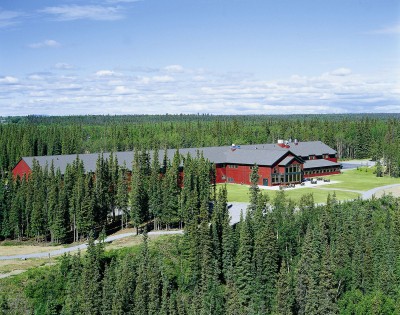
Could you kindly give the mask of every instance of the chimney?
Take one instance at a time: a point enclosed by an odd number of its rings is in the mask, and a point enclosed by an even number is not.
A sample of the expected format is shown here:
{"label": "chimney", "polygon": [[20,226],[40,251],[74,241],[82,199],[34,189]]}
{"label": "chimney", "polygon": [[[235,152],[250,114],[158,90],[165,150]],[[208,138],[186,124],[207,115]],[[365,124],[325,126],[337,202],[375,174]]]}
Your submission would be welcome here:
{"label": "chimney", "polygon": [[280,139],[279,138],[277,142],[278,146],[279,146],[283,148],[285,147],[285,145],[284,140]]}
{"label": "chimney", "polygon": [[294,141],[295,146],[296,145],[298,145],[298,140],[296,138]]}

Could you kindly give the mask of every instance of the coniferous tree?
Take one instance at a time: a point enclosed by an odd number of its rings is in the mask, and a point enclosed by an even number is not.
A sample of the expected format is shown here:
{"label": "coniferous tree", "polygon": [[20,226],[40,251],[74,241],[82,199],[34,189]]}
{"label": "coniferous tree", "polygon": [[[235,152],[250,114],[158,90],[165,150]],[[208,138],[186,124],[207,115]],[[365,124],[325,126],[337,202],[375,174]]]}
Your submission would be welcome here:
{"label": "coniferous tree", "polygon": [[253,259],[254,263],[255,281],[253,285],[255,292],[255,297],[257,304],[258,311],[262,313],[271,313],[273,308],[273,303],[276,291],[276,282],[278,267],[278,246],[272,220],[270,213],[263,213],[265,210],[265,202],[261,201],[266,197],[263,196],[258,197],[259,204],[257,207],[254,225],[256,228],[254,232],[254,252]]}
{"label": "coniferous tree", "polygon": [[239,300],[241,307],[242,311],[250,312],[251,310],[254,291],[253,285],[254,281],[253,254],[253,233],[251,225],[251,218],[248,212],[244,220],[241,216],[240,227],[240,234],[235,266],[235,281],[237,288],[239,292]]}
{"label": "coniferous tree", "polygon": [[112,305],[112,314],[128,314],[135,309],[134,300],[134,293],[136,285],[136,278],[137,276],[136,269],[132,255],[126,255],[119,263],[116,272],[115,289],[116,293],[113,300]]}
{"label": "coniferous tree", "polygon": [[248,208],[251,212],[255,212],[258,203],[258,199],[260,191],[259,187],[258,186],[259,176],[258,171],[259,169],[256,163],[252,166],[252,170],[250,176],[250,181],[251,183],[249,193],[249,204]]}
{"label": "coniferous tree", "polygon": [[148,273],[149,260],[148,245],[148,240],[147,231],[145,231],[143,235],[143,241],[140,260],[138,268],[138,275],[136,281],[136,287],[134,295],[135,310],[135,314],[144,315],[148,315],[148,302],[149,304],[148,297],[149,284]]}
{"label": "coniferous tree", "polygon": [[159,151],[154,149],[152,162],[151,166],[151,170],[149,182],[149,215],[153,218],[154,222],[154,228],[157,230],[161,228],[160,221],[163,205],[162,185],[161,166],[159,160]]}
{"label": "coniferous tree", "polygon": [[174,156],[172,164],[168,165],[166,170],[165,177],[163,180],[163,188],[162,186],[163,194],[163,207],[162,220],[166,225],[168,230],[170,228],[171,224],[179,221],[178,212],[179,206],[180,184],[180,176],[179,172],[180,164],[180,157],[178,149]]}
{"label": "coniferous tree", "polygon": [[110,208],[110,185],[111,187],[110,178],[109,165],[105,159],[103,154],[99,154],[96,164],[94,189],[95,203],[95,215],[96,213],[95,221],[102,225],[106,223],[107,217],[109,213]]}
{"label": "coniferous tree", "polygon": [[102,270],[101,261],[103,253],[103,246],[101,243],[97,245],[94,244],[93,236],[92,234],[89,238],[88,248],[84,258],[82,272],[80,282],[80,291],[85,293],[78,296],[78,302],[79,304],[78,308],[80,314],[95,315],[100,314],[101,310],[101,303],[100,303],[102,294],[101,285]]}
{"label": "coniferous tree", "polygon": [[279,273],[277,281],[276,308],[276,314],[289,315],[293,314],[294,300],[295,299],[291,272],[289,270],[288,266],[284,260],[283,261]]}
{"label": "coniferous tree", "polygon": [[136,229],[137,235],[139,232],[139,226],[146,220],[148,211],[148,200],[146,188],[146,177],[142,167],[141,162],[140,154],[139,152],[135,154],[132,169],[131,185],[131,189],[129,197],[130,210],[130,214],[132,222]]}
{"label": "coniferous tree", "polygon": [[45,177],[45,173],[42,169],[37,161],[33,161],[32,174],[30,180],[32,181],[34,194],[33,196],[33,200],[31,218],[31,235],[34,236],[37,241],[42,240],[45,232],[45,223],[46,212],[44,211],[45,207]]}
{"label": "coniferous tree", "polygon": [[116,283],[116,262],[112,260],[111,264],[106,266],[104,272],[104,276],[102,280],[102,293],[101,314],[104,315],[112,314],[113,302],[117,294],[115,283]]}
{"label": "coniferous tree", "polygon": [[127,227],[128,225],[129,211],[129,202],[128,181],[127,170],[125,164],[123,167],[119,168],[116,197],[116,206],[118,209],[121,216],[121,228]]}

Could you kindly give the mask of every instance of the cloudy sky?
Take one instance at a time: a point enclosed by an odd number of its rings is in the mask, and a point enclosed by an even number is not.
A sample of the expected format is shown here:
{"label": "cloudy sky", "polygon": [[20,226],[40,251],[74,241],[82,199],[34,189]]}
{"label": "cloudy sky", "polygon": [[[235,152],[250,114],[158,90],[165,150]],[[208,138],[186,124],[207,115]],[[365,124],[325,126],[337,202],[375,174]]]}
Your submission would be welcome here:
{"label": "cloudy sky", "polygon": [[259,114],[379,112],[400,112],[400,0],[148,0],[0,0],[0,116],[37,114],[46,115],[203,113],[222,114]]}

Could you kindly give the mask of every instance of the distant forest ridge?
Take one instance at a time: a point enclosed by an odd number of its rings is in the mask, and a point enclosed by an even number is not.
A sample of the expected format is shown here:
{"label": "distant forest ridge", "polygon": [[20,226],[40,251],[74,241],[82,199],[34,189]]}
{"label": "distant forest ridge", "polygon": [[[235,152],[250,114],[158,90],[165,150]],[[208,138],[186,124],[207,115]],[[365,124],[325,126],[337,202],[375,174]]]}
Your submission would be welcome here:
{"label": "distant forest ridge", "polygon": [[0,116],[0,123],[11,123],[48,124],[69,123],[102,124],[119,122],[124,123],[167,122],[184,121],[194,121],[198,120],[205,121],[212,121],[246,120],[285,120],[312,120],[316,119],[331,120],[340,120],[345,119],[356,120],[368,118],[373,119],[400,119],[400,113],[351,113],[349,114],[305,114],[283,115],[225,115],[203,114],[173,114],[151,115],[84,115],[62,116],[33,115],[23,116]]}
{"label": "distant forest ridge", "polygon": [[0,128],[0,171],[5,172],[13,168],[22,156],[35,156],[126,151],[137,149],[147,150],[160,149],[188,148],[240,144],[274,143],[279,139],[297,139],[301,141],[321,141],[338,151],[338,157],[342,159],[365,158],[380,159],[387,174],[397,177],[400,172],[400,114],[349,114],[327,115],[250,115],[236,116],[201,114],[197,115],[182,115],[175,115],[77,116],[39,116],[9,117],[1,119]]}

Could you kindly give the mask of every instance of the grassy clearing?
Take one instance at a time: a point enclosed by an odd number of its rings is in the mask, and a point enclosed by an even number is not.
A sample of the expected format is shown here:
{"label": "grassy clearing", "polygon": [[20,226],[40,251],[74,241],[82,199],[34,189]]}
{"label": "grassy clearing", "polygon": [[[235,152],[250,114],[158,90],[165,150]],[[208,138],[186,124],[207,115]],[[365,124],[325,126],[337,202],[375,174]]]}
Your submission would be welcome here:
{"label": "grassy clearing", "polygon": [[45,246],[49,244],[44,245],[44,246],[28,244],[20,245],[10,245],[10,243],[9,243],[5,246],[1,246],[0,244],[0,256],[10,256],[22,254],[27,254],[45,252],[57,250],[62,248],[64,247],[60,245],[56,246]]}
{"label": "grassy clearing", "polygon": [[49,265],[56,263],[56,259],[54,258],[40,258],[42,259],[38,259],[16,260],[10,260],[0,261],[0,274],[6,274],[16,270],[27,270],[33,268]]}
{"label": "grassy clearing", "polygon": [[[285,190],[286,195],[290,198],[296,202],[300,200],[301,196],[312,193],[314,197],[314,201],[317,203],[322,203],[326,202],[328,194],[332,194],[335,192],[338,200],[347,200],[359,198],[360,194],[353,192],[348,192],[337,190],[324,190],[316,188],[300,188],[302,189]],[[228,201],[233,202],[249,202],[249,194],[248,196],[249,187],[244,185],[227,184],[228,197]],[[271,199],[274,198],[278,191],[276,190],[262,190],[262,193],[267,194]]]}
{"label": "grassy clearing", "polygon": [[[318,187],[311,188],[289,189],[285,190],[286,195],[295,201],[299,201],[302,195],[312,193],[316,203],[321,203],[326,202],[328,194],[332,194],[335,192],[338,200],[348,200],[357,198],[361,195],[355,192],[342,191],[341,189],[349,190],[366,191],[378,187],[394,184],[400,184],[400,179],[388,177],[376,177],[373,168],[362,167],[358,169],[346,171],[341,174],[328,176],[325,177],[338,182],[334,184],[329,184]],[[250,186],[233,184],[227,184],[228,196],[228,201],[233,202],[248,202],[249,198],[248,193]],[[268,194],[270,198],[274,197],[277,191],[267,190],[262,190],[263,193]],[[326,188],[332,189],[328,191]]]}
{"label": "grassy clearing", "polygon": [[400,184],[400,178],[384,177],[378,177],[373,173],[374,169],[370,168],[363,167],[358,169],[346,171],[341,174],[328,176],[326,176],[332,180],[339,181],[341,182],[324,186],[327,188],[334,188],[355,190],[366,191],[377,187],[394,184]]}

